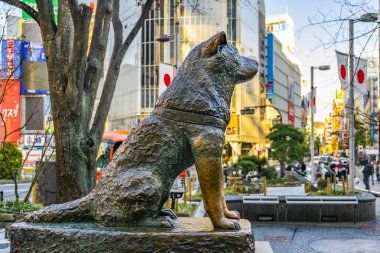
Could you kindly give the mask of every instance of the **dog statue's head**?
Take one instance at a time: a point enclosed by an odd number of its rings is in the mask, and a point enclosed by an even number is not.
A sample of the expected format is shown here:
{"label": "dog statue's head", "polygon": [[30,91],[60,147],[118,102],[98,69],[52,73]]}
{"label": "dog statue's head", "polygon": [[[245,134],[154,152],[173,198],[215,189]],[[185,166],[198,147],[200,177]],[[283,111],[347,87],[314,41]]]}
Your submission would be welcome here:
{"label": "dog statue's head", "polygon": [[220,32],[196,47],[189,53],[182,65],[179,74],[183,71],[187,71],[202,68],[206,68],[208,73],[213,73],[218,77],[222,77],[233,84],[245,82],[253,78],[258,70],[258,63],[254,60],[240,55],[236,47],[228,43],[225,32]]}

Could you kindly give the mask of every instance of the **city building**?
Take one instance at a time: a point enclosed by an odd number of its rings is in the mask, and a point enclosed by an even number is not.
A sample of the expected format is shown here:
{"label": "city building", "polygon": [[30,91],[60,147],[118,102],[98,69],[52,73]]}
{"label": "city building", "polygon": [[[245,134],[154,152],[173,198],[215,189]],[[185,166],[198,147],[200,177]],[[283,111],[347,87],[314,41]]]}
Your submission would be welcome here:
{"label": "city building", "polygon": [[[262,122],[263,112],[257,108],[254,114],[246,115],[241,114],[242,109],[250,107],[257,107],[265,104],[265,60],[266,56],[265,41],[265,8],[264,1],[229,0],[225,1],[199,1],[197,5],[193,5],[191,1],[167,0],[161,0],[151,11],[148,19],[129,49],[123,62],[109,114],[108,125],[108,130],[119,129],[130,129],[143,119],[148,116],[153,109],[159,95],[163,92],[174,76],[176,71],[192,48],[218,32],[225,31],[229,42],[237,47],[241,55],[255,59],[260,63],[259,73],[253,80],[236,86],[231,103],[231,119],[226,132],[226,141],[231,151],[231,161],[236,161],[237,157],[243,154],[265,154],[265,139]],[[132,23],[138,16],[141,6],[136,6],[136,1],[129,0],[121,3],[121,19]],[[112,35],[108,46],[112,49],[113,41]],[[130,32],[127,26],[126,33]],[[104,64],[106,69],[108,64]]]}
{"label": "city building", "polygon": [[[299,62],[295,56],[294,33],[294,24],[292,18],[285,14],[270,16],[266,16],[267,42],[267,85],[266,115],[265,119],[266,123],[265,131],[265,135],[269,134],[271,126],[279,122],[300,128],[304,128],[307,120],[306,109],[302,108],[301,97],[301,85],[307,83],[302,81]],[[268,139],[266,144],[269,145]]]}
{"label": "city building", "polygon": [[267,36],[268,47],[267,76],[268,80],[267,87],[267,92],[268,104],[277,109],[275,110],[268,108],[269,114],[267,118],[269,120],[277,116],[279,112],[281,113],[282,123],[300,128],[302,127],[301,88],[301,75],[299,66],[291,61],[284,52],[283,46],[277,38],[272,33],[268,33]]}

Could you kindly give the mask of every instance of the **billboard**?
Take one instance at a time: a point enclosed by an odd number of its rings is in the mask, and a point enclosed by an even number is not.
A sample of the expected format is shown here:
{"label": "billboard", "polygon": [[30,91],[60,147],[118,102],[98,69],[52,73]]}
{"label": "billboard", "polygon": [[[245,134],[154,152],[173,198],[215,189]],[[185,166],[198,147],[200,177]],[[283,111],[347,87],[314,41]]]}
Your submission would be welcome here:
{"label": "billboard", "polygon": [[274,95],[274,38],[273,34],[269,33],[268,32],[267,39],[267,82],[266,87],[267,97],[268,99],[272,99]]}
{"label": "billboard", "polygon": [[2,100],[0,104],[0,110],[2,115],[4,119],[5,125],[1,119],[0,123],[0,128],[1,126],[0,135],[0,141],[4,143],[4,137],[6,142],[18,143],[20,136],[20,82],[17,80],[1,80],[1,94]]}
{"label": "billboard", "polygon": [[22,65],[21,88],[21,93],[26,94],[47,94],[49,89],[48,84],[48,72],[46,62],[46,57],[44,49],[42,43],[30,42],[23,42],[21,46],[21,56],[23,60]]}
{"label": "billboard", "polygon": [[20,77],[20,41],[18,40],[9,39],[5,40],[2,40],[2,78],[5,79],[19,79]]}
{"label": "billboard", "polygon": [[[58,16],[58,0],[53,0],[52,3],[53,3],[54,15],[55,22],[57,22]],[[27,4],[31,7],[36,10],[38,10],[36,0],[23,0],[21,1]],[[27,12],[22,11],[22,18],[25,19],[31,19],[33,18],[26,13]]]}

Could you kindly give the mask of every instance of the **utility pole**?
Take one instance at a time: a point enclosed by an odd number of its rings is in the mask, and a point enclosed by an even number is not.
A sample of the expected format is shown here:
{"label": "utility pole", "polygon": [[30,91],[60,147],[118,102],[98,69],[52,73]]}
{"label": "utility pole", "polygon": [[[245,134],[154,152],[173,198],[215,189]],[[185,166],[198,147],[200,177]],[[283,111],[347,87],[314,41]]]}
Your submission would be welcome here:
{"label": "utility pole", "polygon": [[314,185],[316,175],[315,170],[316,169],[314,165],[314,69],[317,69],[322,71],[329,70],[331,66],[327,65],[323,65],[319,66],[311,66],[311,82],[310,80],[311,86],[311,93],[310,104],[311,122],[311,126],[310,143],[310,147],[311,159],[310,163],[311,169],[311,181]]}
{"label": "utility pole", "polygon": [[313,106],[314,98],[314,68],[315,67],[311,66],[311,93],[310,104],[311,122],[311,126],[310,143],[311,161],[310,159],[311,173],[311,181],[314,185],[315,179],[315,175],[314,156],[314,104]]}
{"label": "utility pole", "polygon": [[353,195],[354,191],[355,163],[355,138],[354,127],[355,123],[354,100],[354,45],[353,41],[354,27],[354,20],[349,19],[349,53],[350,79],[349,88],[350,86],[349,95],[349,106],[348,110],[349,114],[349,162],[350,184],[350,188]]}
{"label": "utility pole", "polygon": [[[378,87],[377,92],[377,99],[379,99],[380,98],[379,94],[380,82],[380,27],[379,25],[378,32],[378,44],[379,42],[378,49],[378,70],[377,87]],[[378,150],[378,157],[377,161],[380,160],[380,113],[379,108],[375,108],[377,114],[378,124],[378,146],[377,144]],[[378,18],[378,23],[380,20],[380,0],[379,1],[378,5],[379,9]]]}

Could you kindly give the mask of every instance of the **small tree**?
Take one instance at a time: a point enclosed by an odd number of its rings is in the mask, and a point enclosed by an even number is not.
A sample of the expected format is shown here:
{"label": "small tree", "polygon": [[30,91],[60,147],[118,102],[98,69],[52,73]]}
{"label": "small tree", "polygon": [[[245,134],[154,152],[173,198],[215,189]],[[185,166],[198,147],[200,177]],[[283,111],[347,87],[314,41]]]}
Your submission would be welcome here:
{"label": "small tree", "polygon": [[308,154],[308,148],[305,141],[305,133],[298,129],[294,127],[288,125],[282,124],[278,124],[271,128],[271,132],[268,137],[271,142],[272,156],[275,159],[289,163],[295,161],[302,161],[304,157]]}
{"label": "small tree", "polygon": [[3,147],[0,150],[0,179],[11,179],[13,180],[19,176],[19,169],[22,163],[22,155],[20,151],[16,148],[16,146],[10,143],[2,143]]}
{"label": "small tree", "polygon": [[253,161],[247,160],[240,160],[240,158],[237,164],[236,163],[234,167],[236,167],[242,171],[240,172],[244,175],[245,175],[250,171],[258,170],[257,169],[257,163],[256,165]]}

